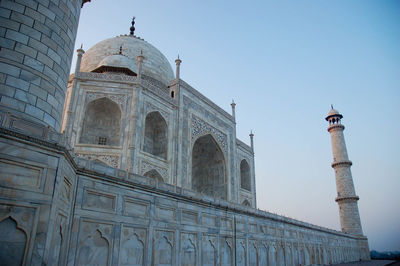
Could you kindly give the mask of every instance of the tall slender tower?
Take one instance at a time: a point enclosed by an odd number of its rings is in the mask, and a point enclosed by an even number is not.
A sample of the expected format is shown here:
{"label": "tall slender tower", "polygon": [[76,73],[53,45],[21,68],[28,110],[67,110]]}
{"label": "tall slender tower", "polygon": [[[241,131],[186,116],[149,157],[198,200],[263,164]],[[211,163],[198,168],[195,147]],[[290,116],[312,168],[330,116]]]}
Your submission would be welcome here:
{"label": "tall slender tower", "polygon": [[331,134],[331,138],[333,157],[332,167],[335,172],[337,191],[336,201],[339,205],[340,219],[342,231],[348,233],[356,235],[363,235],[357,202],[360,198],[356,195],[350,168],[352,164],[348,157],[343,131],[345,127],[341,124],[341,120],[343,117],[339,112],[332,108],[325,119],[329,122],[328,132]]}

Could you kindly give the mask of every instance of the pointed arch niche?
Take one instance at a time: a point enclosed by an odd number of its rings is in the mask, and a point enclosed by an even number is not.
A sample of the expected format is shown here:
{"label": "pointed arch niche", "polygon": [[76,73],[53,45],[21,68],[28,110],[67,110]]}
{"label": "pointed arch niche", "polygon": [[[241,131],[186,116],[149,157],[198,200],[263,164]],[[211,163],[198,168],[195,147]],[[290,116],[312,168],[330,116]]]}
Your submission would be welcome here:
{"label": "pointed arch niche", "polygon": [[149,171],[145,173],[144,172],[144,176],[154,179],[155,179],[159,181],[163,181],[163,179],[159,172],[157,170],[153,169]]}
{"label": "pointed arch niche", "polygon": [[197,139],[193,145],[192,154],[192,189],[210,196],[214,196],[219,198],[226,199],[227,198],[226,167],[223,152],[211,134],[207,134]]}
{"label": "pointed arch niche", "polygon": [[80,138],[80,143],[101,145],[118,146],[120,145],[121,126],[121,111],[119,105],[106,97],[103,97],[98,99],[94,100],[87,104]]}
{"label": "pointed arch niche", "polygon": [[244,189],[248,191],[251,191],[251,184],[250,169],[249,165],[247,161],[248,160],[243,159],[240,164],[240,178],[241,182],[240,184],[242,189]]}
{"label": "pointed arch niche", "polygon": [[167,149],[168,145],[167,130],[167,124],[165,120],[159,112],[155,111],[156,112],[151,112],[146,116],[145,123],[145,129],[143,149],[146,152],[164,159],[167,159]]}
{"label": "pointed arch niche", "polygon": [[26,245],[27,239],[26,233],[18,227],[17,223],[12,217],[8,217],[0,222],[0,265],[22,265],[23,263]]}

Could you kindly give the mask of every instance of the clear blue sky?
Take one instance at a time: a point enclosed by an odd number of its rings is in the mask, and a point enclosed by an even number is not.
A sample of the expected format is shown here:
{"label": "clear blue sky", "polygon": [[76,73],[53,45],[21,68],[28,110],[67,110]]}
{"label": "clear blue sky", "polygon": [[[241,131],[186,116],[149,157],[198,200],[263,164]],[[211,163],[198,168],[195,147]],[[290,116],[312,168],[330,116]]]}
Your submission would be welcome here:
{"label": "clear blue sky", "polygon": [[345,135],[350,158],[353,162],[352,172],[357,193],[360,197],[359,206],[364,233],[368,236],[371,250],[400,250],[400,10],[400,1],[225,1],[205,0],[201,1],[121,0],[94,0],[82,9],[76,47],[83,43],[85,50],[104,39],[129,33],[131,16],[136,16],[136,34],[155,46],[173,63],[178,53],[182,59],[181,78],[229,112],[232,99],[237,103],[237,136],[249,144],[249,129],[255,131],[256,174],[258,208],[340,231],[338,207],[334,200],[336,194],[330,139],[324,118],[332,105],[344,115]]}

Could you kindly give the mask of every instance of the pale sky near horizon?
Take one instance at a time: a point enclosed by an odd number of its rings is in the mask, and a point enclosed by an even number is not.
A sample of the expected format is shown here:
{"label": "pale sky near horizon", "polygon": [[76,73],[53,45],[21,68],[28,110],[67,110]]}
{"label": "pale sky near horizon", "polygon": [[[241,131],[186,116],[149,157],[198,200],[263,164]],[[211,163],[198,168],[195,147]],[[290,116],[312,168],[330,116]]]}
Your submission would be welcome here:
{"label": "pale sky near horizon", "polygon": [[167,58],[175,71],[174,61],[179,53],[181,60],[181,78],[221,107],[230,113],[232,99],[236,101],[237,137],[249,144],[249,131],[254,130],[257,196],[258,208],[340,231],[338,206],[334,200],[336,193],[330,139],[325,118],[332,103],[343,115],[344,132],[349,156],[353,163],[352,169],[364,234],[368,237],[371,250],[400,250],[400,65],[400,1],[236,1],[132,0],[94,0],[85,4],[82,10],[76,43],[76,48],[82,44],[85,50],[102,40],[122,34],[128,34],[132,16],[136,16],[135,34],[158,48]]}

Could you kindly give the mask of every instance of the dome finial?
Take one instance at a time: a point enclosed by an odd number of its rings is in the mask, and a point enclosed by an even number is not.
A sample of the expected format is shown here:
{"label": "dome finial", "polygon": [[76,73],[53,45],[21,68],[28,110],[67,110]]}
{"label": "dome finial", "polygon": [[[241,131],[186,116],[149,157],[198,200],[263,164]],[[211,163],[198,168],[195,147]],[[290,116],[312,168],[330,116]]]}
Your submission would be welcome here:
{"label": "dome finial", "polygon": [[333,104],[331,104],[331,109],[335,109],[333,107]]}
{"label": "dome finial", "polygon": [[133,36],[134,36],[135,26],[134,28],[135,21],[135,17],[133,17],[132,20],[130,30],[130,35]]}

